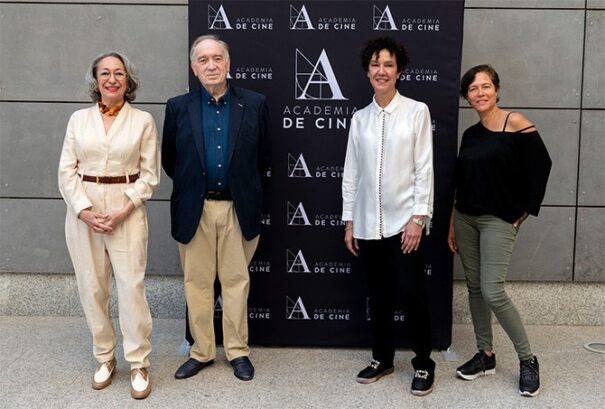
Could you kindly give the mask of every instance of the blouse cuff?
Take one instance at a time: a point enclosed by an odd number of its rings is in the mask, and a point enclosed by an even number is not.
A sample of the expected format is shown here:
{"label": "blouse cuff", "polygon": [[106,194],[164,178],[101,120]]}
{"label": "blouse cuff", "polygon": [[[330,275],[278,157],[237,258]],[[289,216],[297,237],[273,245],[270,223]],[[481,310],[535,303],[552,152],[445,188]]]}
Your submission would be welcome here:
{"label": "blouse cuff", "polygon": [[431,218],[432,216],[433,210],[432,212],[432,207],[428,205],[415,205],[413,208],[412,214],[415,215],[420,215],[427,216],[427,218]]}
{"label": "blouse cuff", "polygon": [[133,203],[136,209],[142,205],[142,201],[134,188],[127,188],[124,193],[126,194]]}
{"label": "blouse cuff", "polygon": [[88,200],[86,199],[82,199],[72,205],[72,208],[75,213],[76,216],[79,217],[80,213],[84,210],[92,207],[92,203]]}

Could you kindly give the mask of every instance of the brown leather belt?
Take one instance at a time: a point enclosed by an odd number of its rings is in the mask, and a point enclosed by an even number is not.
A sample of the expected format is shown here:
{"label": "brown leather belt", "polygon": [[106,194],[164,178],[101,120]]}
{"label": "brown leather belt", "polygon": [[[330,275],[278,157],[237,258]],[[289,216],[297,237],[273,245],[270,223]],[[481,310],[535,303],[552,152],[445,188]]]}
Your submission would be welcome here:
{"label": "brown leather belt", "polygon": [[109,184],[130,183],[134,183],[139,177],[138,173],[134,175],[124,176],[99,176],[81,175],[81,179],[86,182],[93,182],[99,184]]}

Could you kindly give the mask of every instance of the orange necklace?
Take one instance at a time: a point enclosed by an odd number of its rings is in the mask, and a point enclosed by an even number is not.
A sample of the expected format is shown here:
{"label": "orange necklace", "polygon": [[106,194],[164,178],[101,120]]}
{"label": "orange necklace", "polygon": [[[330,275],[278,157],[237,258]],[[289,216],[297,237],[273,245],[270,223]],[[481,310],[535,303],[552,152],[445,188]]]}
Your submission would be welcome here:
{"label": "orange necklace", "polygon": [[103,114],[107,115],[108,116],[117,116],[120,111],[124,105],[124,104],[121,105],[117,107],[111,108],[110,108],[104,104],[103,104],[100,100],[98,104],[99,106],[99,111]]}

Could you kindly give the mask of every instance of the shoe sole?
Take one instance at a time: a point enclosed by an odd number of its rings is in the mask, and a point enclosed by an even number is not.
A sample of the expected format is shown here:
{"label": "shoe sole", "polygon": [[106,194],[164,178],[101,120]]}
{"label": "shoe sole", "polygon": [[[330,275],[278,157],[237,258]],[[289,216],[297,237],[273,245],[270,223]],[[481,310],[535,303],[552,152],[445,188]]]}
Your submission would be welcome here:
{"label": "shoe sole", "polygon": [[429,394],[433,391],[433,387],[429,388],[431,389],[425,390],[411,390],[411,393],[416,396],[425,396]]}
{"label": "shoe sole", "polygon": [[106,381],[101,383],[97,383],[93,381],[92,385],[92,389],[96,390],[100,390],[105,388],[109,386],[110,385],[112,381],[111,377]]}
{"label": "shoe sole", "polygon": [[373,378],[363,378],[357,377],[356,380],[359,383],[364,384],[368,384],[373,383],[377,381],[381,378],[386,375],[388,375],[394,372],[394,368],[390,368]]}
{"label": "shoe sole", "polygon": [[522,396],[529,397],[534,397],[538,395],[540,391],[539,387],[536,391],[532,392],[527,391],[523,391],[519,390],[519,394]]}
{"label": "shoe sole", "polygon": [[234,376],[238,379],[242,381],[250,381],[252,380],[254,376],[254,372],[249,376],[244,376],[238,375],[234,373]]}
{"label": "shoe sole", "polygon": [[148,386],[145,390],[141,391],[138,391],[134,390],[131,386],[131,397],[138,400],[144,399],[150,395],[152,388],[151,389],[151,384],[150,382]]}
{"label": "shoe sole", "polygon": [[491,369],[484,371],[479,372],[475,374],[468,375],[464,374],[459,371],[455,373],[462,379],[469,381],[471,381],[481,376],[483,376],[492,375],[496,373],[495,367],[494,369]]}

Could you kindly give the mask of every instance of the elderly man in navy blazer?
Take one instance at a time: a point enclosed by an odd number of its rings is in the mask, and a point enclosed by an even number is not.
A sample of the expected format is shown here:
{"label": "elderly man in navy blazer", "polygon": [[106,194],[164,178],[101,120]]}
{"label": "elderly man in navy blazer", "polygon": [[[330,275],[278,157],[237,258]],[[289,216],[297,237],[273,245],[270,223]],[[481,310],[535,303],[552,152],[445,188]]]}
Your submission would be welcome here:
{"label": "elderly man in navy blazer", "polygon": [[226,356],[233,367],[235,376],[242,380],[252,380],[255,370],[249,359],[247,309],[249,286],[248,267],[257,245],[261,226],[262,191],[261,186],[262,174],[269,169],[270,155],[269,119],[266,98],[261,94],[234,86],[226,80],[230,65],[228,45],[213,34],[197,37],[190,50],[191,69],[202,85],[199,89],[167,101],[162,144],[162,164],[166,173],[173,181],[171,200],[171,232],[178,245],[184,276],[186,301],[189,309],[188,318],[194,342],[189,359],[174,373],[177,379],[189,378],[214,361],[216,352],[213,322],[214,312],[214,282],[217,275],[221,283],[223,306],[223,344]]}

